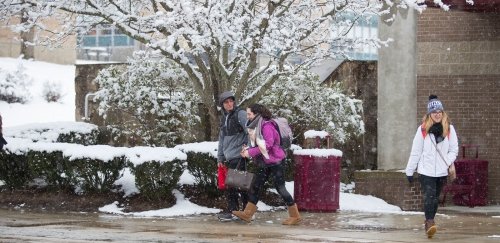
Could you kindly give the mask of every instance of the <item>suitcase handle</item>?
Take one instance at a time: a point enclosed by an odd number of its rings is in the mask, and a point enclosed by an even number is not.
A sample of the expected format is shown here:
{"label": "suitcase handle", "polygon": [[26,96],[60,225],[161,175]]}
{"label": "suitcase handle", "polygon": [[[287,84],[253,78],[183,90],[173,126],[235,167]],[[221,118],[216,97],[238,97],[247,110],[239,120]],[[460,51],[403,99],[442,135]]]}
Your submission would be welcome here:
{"label": "suitcase handle", "polygon": [[479,145],[473,144],[464,144],[460,147],[462,147],[462,158],[465,158],[465,154],[466,148],[475,148],[475,157],[477,160],[478,156]]}

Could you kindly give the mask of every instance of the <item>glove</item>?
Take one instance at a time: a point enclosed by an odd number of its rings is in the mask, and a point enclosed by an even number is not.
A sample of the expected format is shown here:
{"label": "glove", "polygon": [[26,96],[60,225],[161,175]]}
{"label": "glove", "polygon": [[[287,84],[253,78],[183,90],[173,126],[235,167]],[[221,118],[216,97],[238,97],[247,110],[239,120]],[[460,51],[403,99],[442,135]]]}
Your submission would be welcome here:
{"label": "glove", "polygon": [[409,183],[413,183],[413,176],[407,176],[407,179]]}

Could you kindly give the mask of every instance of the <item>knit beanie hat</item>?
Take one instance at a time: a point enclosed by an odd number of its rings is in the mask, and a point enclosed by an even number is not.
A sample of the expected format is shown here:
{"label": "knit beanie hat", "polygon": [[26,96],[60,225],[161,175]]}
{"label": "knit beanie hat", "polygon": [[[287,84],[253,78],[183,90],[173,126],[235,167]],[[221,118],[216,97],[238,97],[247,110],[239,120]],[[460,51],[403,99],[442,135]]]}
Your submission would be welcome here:
{"label": "knit beanie hat", "polygon": [[429,114],[433,112],[438,110],[443,111],[444,109],[442,102],[438,99],[438,96],[434,95],[431,94],[429,97],[429,101],[427,105],[427,114]]}
{"label": "knit beanie hat", "polygon": [[226,91],[221,94],[220,93],[219,99],[219,103],[220,107],[223,107],[223,104],[226,99],[231,98],[232,98],[234,102],[235,100],[235,98],[234,93],[233,93],[230,91]]}

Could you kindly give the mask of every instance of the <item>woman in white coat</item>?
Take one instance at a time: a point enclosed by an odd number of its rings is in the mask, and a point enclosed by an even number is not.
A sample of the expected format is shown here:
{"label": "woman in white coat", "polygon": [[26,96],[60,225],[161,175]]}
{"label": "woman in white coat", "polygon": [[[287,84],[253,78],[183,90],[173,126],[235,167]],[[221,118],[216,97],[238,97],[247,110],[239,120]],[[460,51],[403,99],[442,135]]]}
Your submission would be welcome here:
{"label": "woman in white coat", "polygon": [[413,183],[413,175],[415,171],[419,174],[418,176],[424,195],[425,229],[428,238],[432,238],[437,230],[434,220],[438,207],[440,193],[447,179],[448,172],[448,168],[456,159],[459,152],[457,135],[454,128],[450,123],[450,119],[444,109],[442,102],[434,95],[430,95],[427,107],[427,113],[423,118],[423,123],[417,129],[406,169],[406,175],[409,182]]}

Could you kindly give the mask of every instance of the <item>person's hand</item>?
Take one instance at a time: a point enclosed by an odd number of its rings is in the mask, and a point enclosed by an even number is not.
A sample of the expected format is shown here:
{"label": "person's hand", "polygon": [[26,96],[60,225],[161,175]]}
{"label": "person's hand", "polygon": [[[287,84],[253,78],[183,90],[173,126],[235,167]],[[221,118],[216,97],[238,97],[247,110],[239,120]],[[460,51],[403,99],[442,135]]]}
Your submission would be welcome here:
{"label": "person's hand", "polygon": [[409,183],[413,183],[413,176],[407,176],[407,179]]}
{"label": "person's hand", "polygon": [[246,158],[250,157],[248,151],[249,150],[242,150],[240,154],[242,157]]}

